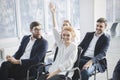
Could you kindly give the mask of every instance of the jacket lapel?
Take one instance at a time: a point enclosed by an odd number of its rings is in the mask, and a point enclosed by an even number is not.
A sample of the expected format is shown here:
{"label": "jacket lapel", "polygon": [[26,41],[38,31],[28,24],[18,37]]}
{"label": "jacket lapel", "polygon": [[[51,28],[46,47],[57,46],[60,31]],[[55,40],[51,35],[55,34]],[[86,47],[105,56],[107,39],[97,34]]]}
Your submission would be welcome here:
{"label": "jacket lapel", "polygon": [[99,39],[98,39],[96,44],[95,47],[96,48],[102,43],[104,34],[102,34]]}

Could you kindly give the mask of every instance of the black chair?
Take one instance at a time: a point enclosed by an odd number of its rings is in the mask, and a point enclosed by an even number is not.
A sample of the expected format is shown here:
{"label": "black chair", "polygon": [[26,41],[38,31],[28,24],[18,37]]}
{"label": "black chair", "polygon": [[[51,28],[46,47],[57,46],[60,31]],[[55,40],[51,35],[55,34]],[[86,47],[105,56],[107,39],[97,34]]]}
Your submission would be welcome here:
{"label": "black chair", "polygon": [[118,23],[116,22],[115,24],[114,22],[110,29],[111,36],[114,37],[116,36],[116,30]]}
{"label": "black chair", "polygon": [[[107,59],[105,58],[101,59],[103,60],[99,60],[103,62],[103,64],[106,64],[105,70],[106,74],[107,80],[109,80],[108,77],[108,72],[107,63]],[[96,80],[96,77],[97,73],[101,73],[97,70],[97,67],[95,65],[95,69],[92,75],[91,73],[91,76],[94,76],[94,80]]]}
{"label": "black chair", "polygon": [[[42,61],[43,62],[37,63],[39,64],[32,65],[28,68],[27,73],[27,77],[21,80],[33,80],[38,79],[38,78],[40,74],[40,73],[45,72],[45,70],[44,66],[48,66],[52,64],[45,65],[44,63],[43,63],[45,58],[45,56]],[[37,71],[35,75],[34,76],[30,76],[30,70],[35,67],[36,67],[37,67]],[[46,53],[53,52],[51,51],[47,51]]]}

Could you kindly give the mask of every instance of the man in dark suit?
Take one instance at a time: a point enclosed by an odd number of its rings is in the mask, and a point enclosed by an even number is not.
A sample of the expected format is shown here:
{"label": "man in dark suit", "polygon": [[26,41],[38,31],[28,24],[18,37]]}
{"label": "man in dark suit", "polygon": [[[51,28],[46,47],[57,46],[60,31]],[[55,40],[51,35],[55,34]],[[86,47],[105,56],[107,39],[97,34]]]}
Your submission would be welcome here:
{"label": "man in dark suit", "polygon": [[[89,32],[87,33],[82,41],[79,46],[83,49],[83,50],[81,54],[80,64],[79,66],[81,70],[81,72],[82,80],[88,80],[91,74],[92,74],[96,67],[100,72],[104,72],[105,70],[106,64],[104,64],[105,63],[101,61],[106,55],[106,53],[108,49],[110,40],[110,36],[104,33],[105,30],[107,26],[106,20],[103,18],[99,18],[97,21],[96,27],[96,31],[94,32]],[[99,63],[100,61],[101,63]],[[103,64],[101,64],[102,62]]]}
{"label": "man in dark suit", "polygon": [[[20,80],[18,79],[26,77],[26,73],[28,68],[32,65],[36,64],[40,62],[43,62],[44,60],[45,54],[47,50],[48,46],[48,42],[42,37],[41,32],[41,24],[35,21],[31,23],[30,26],[30,32],[33,34],[26,36],[24,36],[21,42],[21,44],[18,50],[15,54],[16,55],[12,56],[7,55],[6,57],[7,61],[3,62],[0,69],[0,80],[8,80],[8,78],[14,78],[16,80]],[[34,75],[36,69],[34,67],[32,70],[31,68],[31,73],[33,73],[29,75]]]}

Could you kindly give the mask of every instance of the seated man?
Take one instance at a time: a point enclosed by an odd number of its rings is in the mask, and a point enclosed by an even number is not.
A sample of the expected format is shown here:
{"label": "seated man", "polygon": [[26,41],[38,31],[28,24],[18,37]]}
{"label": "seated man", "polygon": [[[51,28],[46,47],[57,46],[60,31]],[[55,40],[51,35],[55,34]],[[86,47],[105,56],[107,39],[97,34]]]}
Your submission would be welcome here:
{"label": "seated man", "polygon": [[105,30],[107,26],[106,20],[104,18],[100,18],[97,20],[96,31],[94,32],[89,32],[87,33],[82,41],[79,46],[83,49],[82,54],[81,52],[80,64],[79,62],[80,66],[79,66],[81,70],[81,74],[82,80],[88,80],[90,75],[92,74],[95,69],[95,66],[97,66],[97,70],[101,71],[99,72],[104,72],[105,70],[105,63],[102,67],[101,64],[94,64],[100,61],[98,60],[102,60],[106,55],[106,53],[108,49],[110,40],[110,36],[104,33]]}
{"label": "seated man", "polygon": [[120,60],[119,60],[114,70],[113,75],[113,80],[120,80]]}
{"label": "seated man", "polygon": [[[40,62],[41,62],[45,61],[43,60],[48,47],[48,42],[42,37],[41,32],[41,24],[35,21],[36,22],[32,22],[30,25],[30,32],[33,34],[24,36],[21,42],[21,44],[18,50],[15,54],[16,55],[11,56],[7,55],[6,57],[7,61],[3,62],[0,69],[0,80],[8,80],[8,78],[14,78],[16,80],[20,80],[18,79],[26,77],[27,69],[32,65],[36,64]],[[35,69],[31,69],[31,73],[33,73],[29,75],[34,75],[36,69],[34,68]]]}

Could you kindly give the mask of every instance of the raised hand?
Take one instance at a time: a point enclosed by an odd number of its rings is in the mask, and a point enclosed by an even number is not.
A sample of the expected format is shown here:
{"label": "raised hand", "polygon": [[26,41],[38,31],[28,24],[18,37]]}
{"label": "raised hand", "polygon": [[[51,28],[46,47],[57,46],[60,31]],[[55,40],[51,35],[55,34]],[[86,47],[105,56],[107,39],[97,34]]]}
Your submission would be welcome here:
{"label": "raised hand", "polygon": [[50,1],[49,7],[52,13],[55,13],[56,9],[56,8]]}

